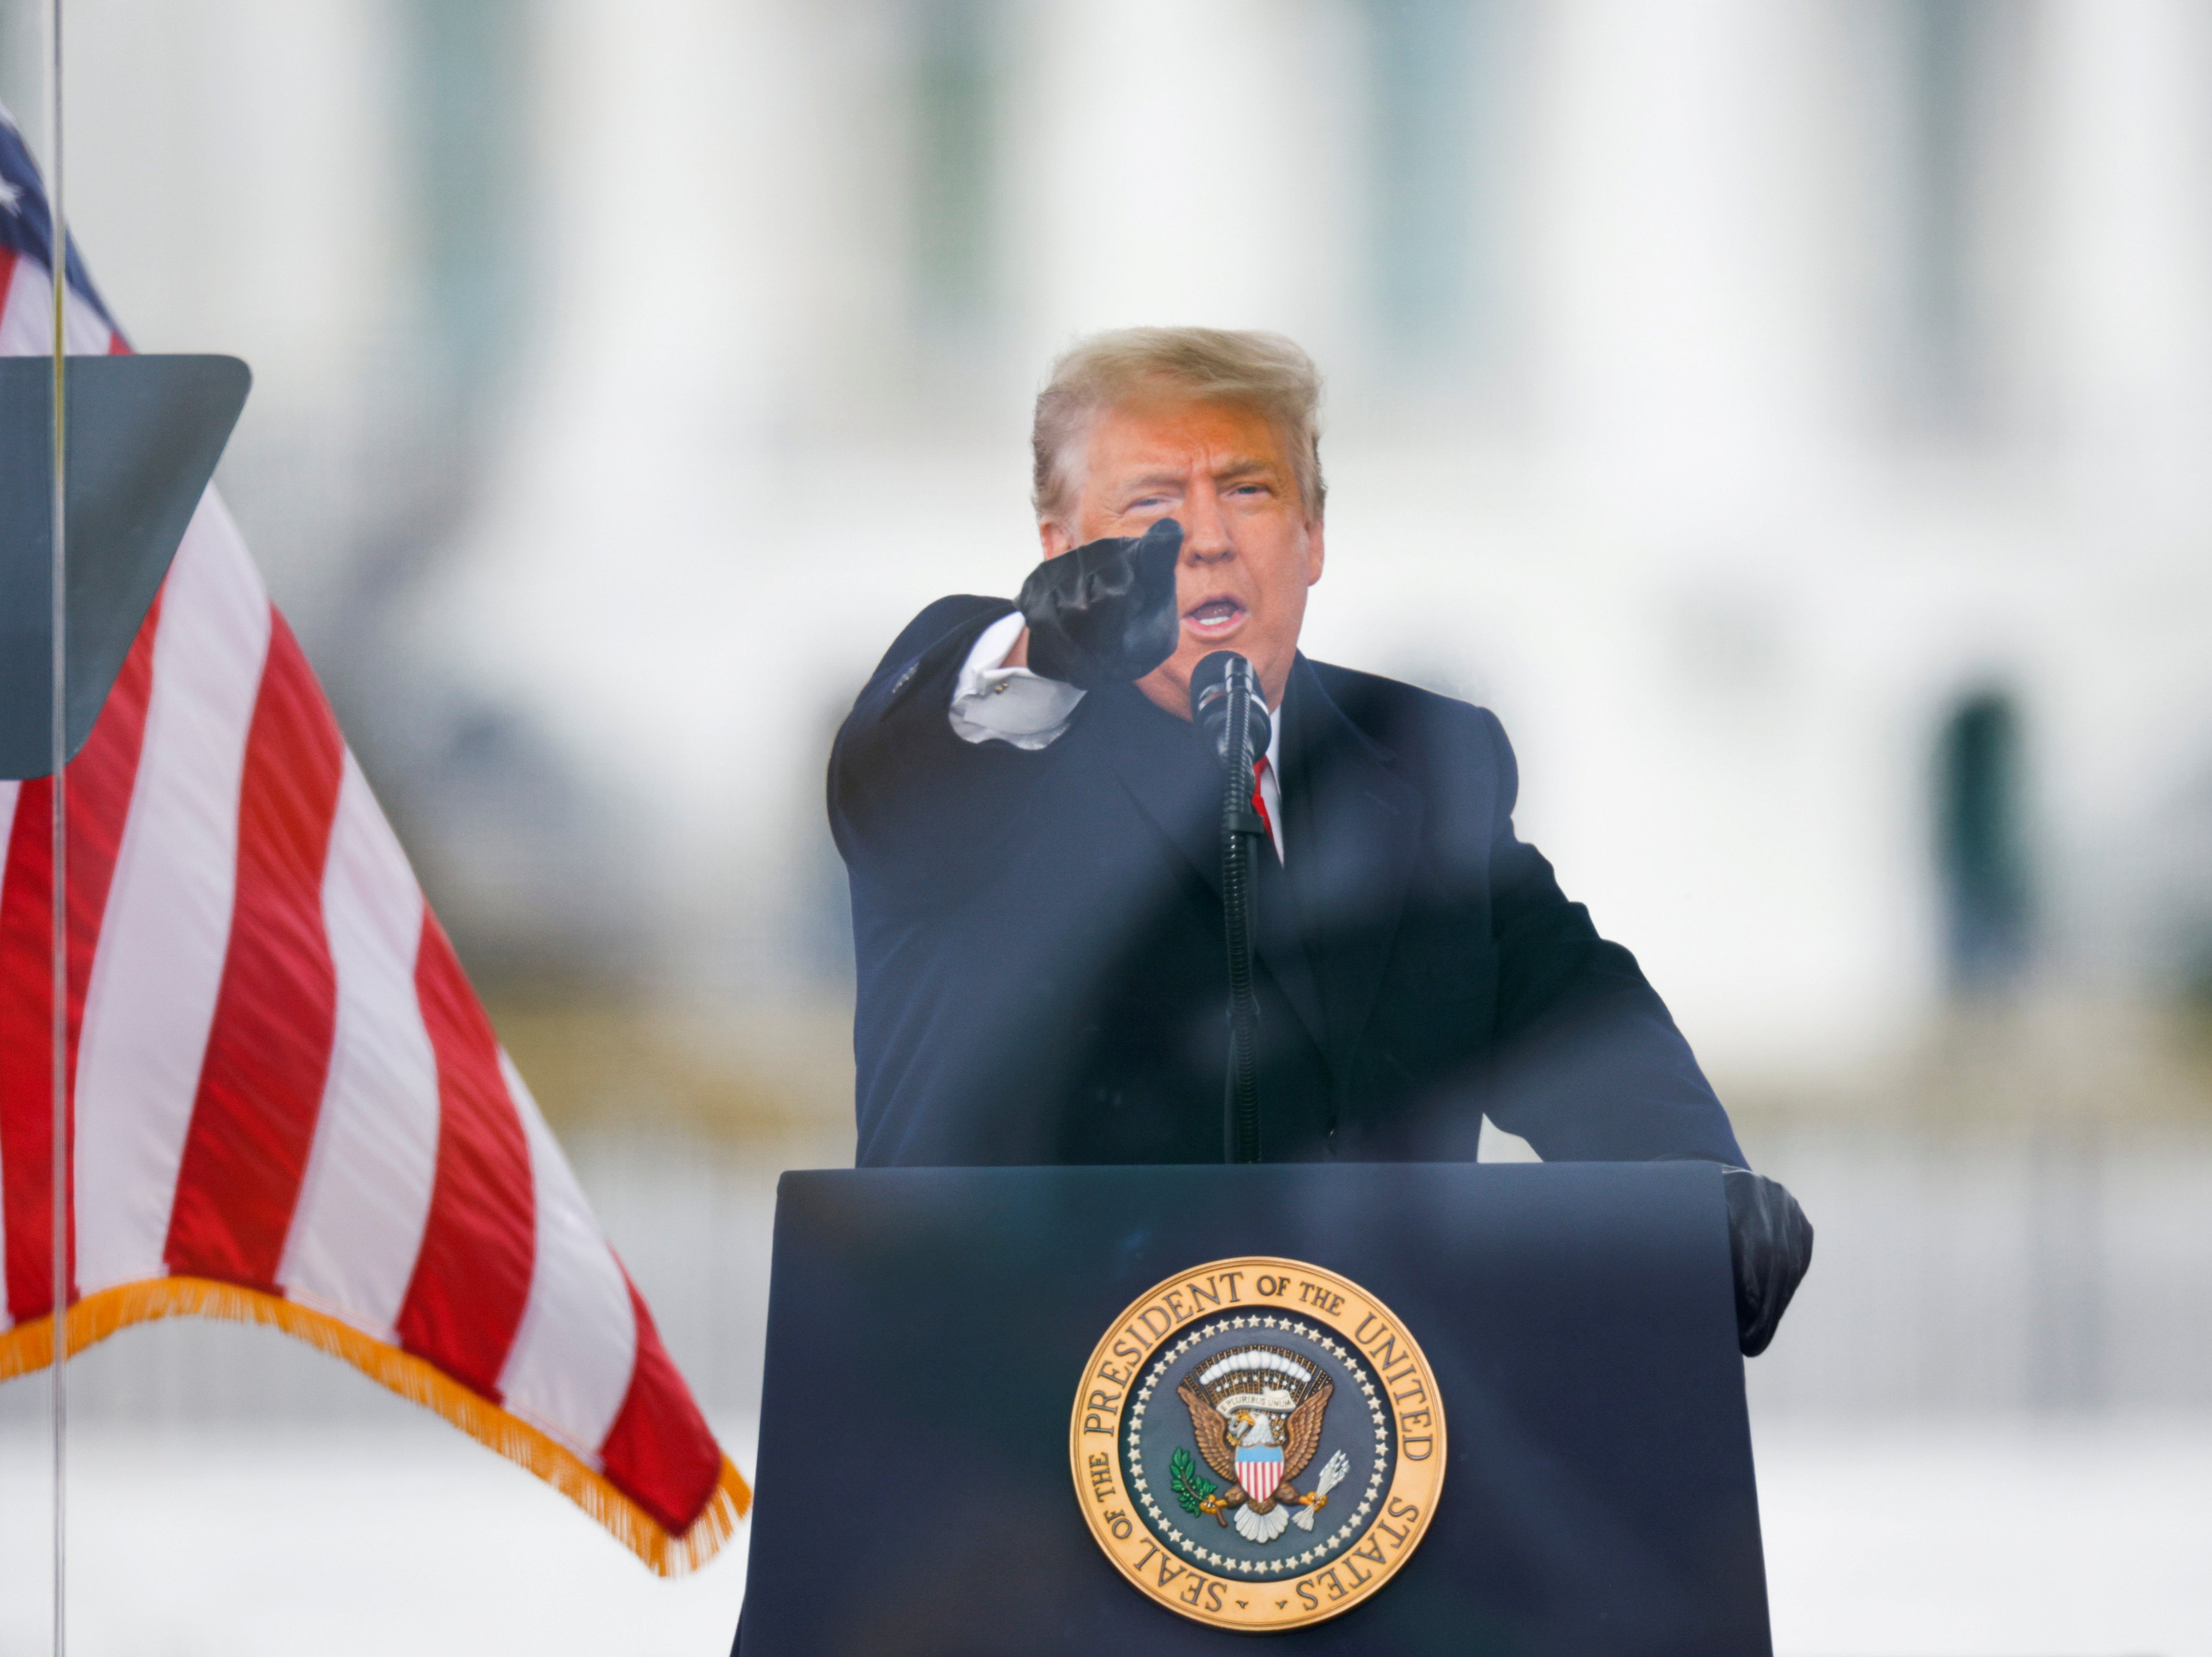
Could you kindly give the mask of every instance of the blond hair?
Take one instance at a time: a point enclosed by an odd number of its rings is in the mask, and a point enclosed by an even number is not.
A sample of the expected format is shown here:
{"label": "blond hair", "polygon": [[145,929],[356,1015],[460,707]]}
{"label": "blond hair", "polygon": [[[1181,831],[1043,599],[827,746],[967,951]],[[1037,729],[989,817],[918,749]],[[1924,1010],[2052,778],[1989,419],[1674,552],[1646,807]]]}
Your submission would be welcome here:
{"label": "blond hair", "polygon": [[1321,519],[1327,494],[1318,451],[1321,379],[1306,351],[1285,336],[1272,332],[1187,327],[1142,327],[1102,332],[1079,342],[1056,359],[1050,380],[1036,399],[1033,427],[1033,504],[1040,519],[1066,520],[1079,488],[1079,450],[1098,414],[1113,406],[1164,398],[1181,402],[1230,404],[1256,410],[1275,428],[1291,465],[1302,506],[1310,521]]}

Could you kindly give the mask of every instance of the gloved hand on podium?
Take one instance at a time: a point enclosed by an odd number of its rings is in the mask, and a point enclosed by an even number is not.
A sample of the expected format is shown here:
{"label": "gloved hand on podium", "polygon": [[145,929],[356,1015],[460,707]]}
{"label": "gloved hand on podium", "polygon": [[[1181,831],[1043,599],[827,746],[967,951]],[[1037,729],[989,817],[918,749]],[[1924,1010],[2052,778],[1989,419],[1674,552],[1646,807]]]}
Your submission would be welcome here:
{"label": "gloved hand on podium", "polygon": [[1799,1205],[1782,1184],[1742,1168],[1729,1168],[1723,1174],[1729,1212],[1740,1349],[1745,1357],[1755,1357],[1766,1349],[1813,1256],[1814,1230]]}
{"label": "gloved hand on podium", "polygon": [[1182,525],[1167,518],[1152,524],[1142,537],[1100,538],[1039,562],[1024,583],[1017,604],[1029,627],[1027,665],[1040,676],[1088,689],[1143,678],[1174,654],[1181,634],[1176,601],[1176,571],[1182,540]]}

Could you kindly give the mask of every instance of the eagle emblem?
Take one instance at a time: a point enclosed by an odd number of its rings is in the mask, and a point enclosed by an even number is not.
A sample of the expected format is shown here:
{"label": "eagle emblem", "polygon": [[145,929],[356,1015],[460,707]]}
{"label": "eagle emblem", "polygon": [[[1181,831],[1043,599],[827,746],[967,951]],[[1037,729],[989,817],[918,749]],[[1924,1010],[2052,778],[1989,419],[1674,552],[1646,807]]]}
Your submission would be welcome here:
{"label": "eagle emblem", "polygon": [[1186,1511],[1209,1514],[1252,1543],[1271,1543],[1293,1523],[1310,1533],[1331,1490],[1345,1478],[1349,1464],[1340,1450],[1325,1464],[1309,1492],[1296,1485],[1317,1451],[1334,1385],[1310,1364],[1278,1346],[1250,1345],[1222,1353],[1176,1389],[1189,1412],[1199,1454],[1227,1486],[1219,1490],[1199,1476],[1186,1454],[1179,1454],[1176,1492]]}
{"label": "eagle emblem", "polygon": [[1381,1588],[1415,1548],[1435,1508],[1445,1465],[1443,1423],[1436,1381],[1412,1335],[1382,1302],[1352,1281],[1315,1264],[1249,1256],[1209,1261],[1158,1283],[1106,1329],[1081,1376],[1070,1422],[1070,1468],[1091,1533],[1126,1581],[1164,1610],[1215,1627],[1256,1633],[1287,1630],[1333,1618]]}

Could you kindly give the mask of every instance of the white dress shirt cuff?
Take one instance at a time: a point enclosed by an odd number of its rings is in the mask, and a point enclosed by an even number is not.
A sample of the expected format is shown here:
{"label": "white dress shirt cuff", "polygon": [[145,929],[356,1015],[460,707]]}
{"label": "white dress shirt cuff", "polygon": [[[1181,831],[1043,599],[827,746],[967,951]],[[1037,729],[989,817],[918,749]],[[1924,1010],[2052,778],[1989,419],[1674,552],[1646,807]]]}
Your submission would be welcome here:
{"label": "white dress shirt cuff", "polygon": [[1024,617],[1016,611],[991,624],[976,640],[957,676],[948,716],[954,733],[972,744],[996,739],[1031,752],[1047,748],[1063,732],[1085,692],[1078,687],[1038,676],[1025,667],[1000,666],[1025,626]]}

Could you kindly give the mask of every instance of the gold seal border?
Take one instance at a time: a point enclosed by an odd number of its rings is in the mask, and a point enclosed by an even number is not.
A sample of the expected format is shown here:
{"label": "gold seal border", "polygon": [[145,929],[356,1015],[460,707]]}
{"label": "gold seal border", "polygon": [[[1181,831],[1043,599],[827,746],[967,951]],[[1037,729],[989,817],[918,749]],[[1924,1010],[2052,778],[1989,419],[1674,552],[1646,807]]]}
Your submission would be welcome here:
{"label": "gold seal border", "polygon": [[[1446,1463],[1445,1423],[1431,1365],[1403,1322],[1380,1300],[1343,1276],[1310,1263],[1272,1257],[1237,1257],[1205,1263],[1163,1279],[1127,1307],[1094,1349],[1079,1385],[1070,1430],[1071,1472],[1091,1533],[1125,1578],[1162,1607],[1209,1625],[1243,1632],[1279,1632],[1326,1620],[1364,1600],[1389,1581],[1419,1545],[1434,1514]],[[1331,1563],[1294,1577],[1249,1578],[1219,1575],[1162,1551],[1137,1515],[1140,1504],[1124,1485],[1121,1454],[1127,1405],[1161,1347],[1189,1326],[1223,1315],[1291,1314],[1328,1326],[1353,1347],[1391,1399],[1397,1454],[1380,1515],[1359,1544]]]}

